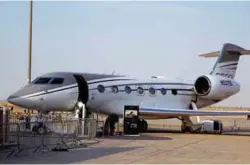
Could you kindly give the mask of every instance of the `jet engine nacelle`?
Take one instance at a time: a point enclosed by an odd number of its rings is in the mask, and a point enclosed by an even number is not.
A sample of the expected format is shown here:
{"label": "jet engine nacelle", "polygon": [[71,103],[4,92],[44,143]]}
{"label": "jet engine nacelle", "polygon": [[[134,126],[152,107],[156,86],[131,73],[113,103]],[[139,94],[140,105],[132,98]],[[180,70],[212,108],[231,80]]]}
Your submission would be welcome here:
{"label": "jet engine nacelle", "polygon": [[196,94],[202,98],[207,99],[224,99],[237,93],[240,91],[240,85],[235,81],[231,79],[225,78],[218,76],[208,75],[204,75],[197,78],[194,85],[194,90]]}

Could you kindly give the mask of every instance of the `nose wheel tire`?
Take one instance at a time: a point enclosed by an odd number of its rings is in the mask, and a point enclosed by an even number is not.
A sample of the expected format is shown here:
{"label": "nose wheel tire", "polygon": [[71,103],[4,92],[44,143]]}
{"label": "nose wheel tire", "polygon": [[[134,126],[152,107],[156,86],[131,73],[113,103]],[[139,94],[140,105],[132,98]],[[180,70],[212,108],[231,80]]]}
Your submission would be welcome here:
{"label": "nose wheel tire", "polygon": [[44,125],[39,123],[38,125],[33,126],[32,131],[33,132],[41,135],[46,133],[47,131],[46,126]]}
{"label": "nose wheel tire", "polygon": [[39,127],[38,130],[38,134],[42,134],[46,133],[46,129],[43,127]]}

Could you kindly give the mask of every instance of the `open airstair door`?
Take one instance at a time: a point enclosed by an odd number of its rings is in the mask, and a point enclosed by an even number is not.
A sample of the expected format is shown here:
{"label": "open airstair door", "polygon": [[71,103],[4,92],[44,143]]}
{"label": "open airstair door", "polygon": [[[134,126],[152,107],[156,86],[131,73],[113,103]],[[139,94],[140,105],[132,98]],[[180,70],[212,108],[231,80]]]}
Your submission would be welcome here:
{"label": "open airstair door", "polygon": [[78,101],[80,101],[85,104],[88,102],[89,94],[88,85],[86,81],[83,77],[82,75],[77,75],[75,74],[74,76],[78,85],[79,95]]}

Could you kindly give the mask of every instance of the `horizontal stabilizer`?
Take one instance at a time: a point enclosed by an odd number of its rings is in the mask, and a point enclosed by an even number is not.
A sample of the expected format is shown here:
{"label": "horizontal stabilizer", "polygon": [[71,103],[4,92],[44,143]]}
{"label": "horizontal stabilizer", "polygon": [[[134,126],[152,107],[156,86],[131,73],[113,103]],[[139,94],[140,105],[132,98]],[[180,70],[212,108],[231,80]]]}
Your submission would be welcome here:
{"label": "horizontal stabilizer", "polygon": [[[216,57],[220,56],[220,51],[216,51],[214,52],[202,54],[198,55],[201,57],[205,57],[208,58],[212,57]],[[250,50],[243,50],[238,52],[240,53],[238,54],[243,55],[250,55]],[[226,50],[229,52],[234,52],[232,51]]]}
{"label": "horizontal stabilizer", "polygon": [[151,114],[175,116],[235,116],[240,115],[238,116],[250,115],[250,111],[223,111],[205,110],[197,110],[181,109],[177,109],[153,108],[140,108],[140,111],[138,111],[142,114]]}
{"label": "horizontal stabilizer", "polygon": [[216,51],[216,52],[207,53],[199,55],[201,57],[208,57],[206,58],[211,57],[218,57],[220,55],[220,51]]}

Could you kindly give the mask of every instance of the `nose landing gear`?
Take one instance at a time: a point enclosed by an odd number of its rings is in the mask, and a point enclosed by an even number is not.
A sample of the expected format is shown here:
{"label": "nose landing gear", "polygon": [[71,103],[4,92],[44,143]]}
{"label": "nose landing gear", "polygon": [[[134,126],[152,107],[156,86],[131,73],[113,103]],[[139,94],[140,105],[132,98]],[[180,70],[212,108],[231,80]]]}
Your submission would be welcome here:
{"label": "nose landing gear", "polygon": [[47,114],[40,113],[38,118],[37,119],[36,123],[32,128],[32,132],[36,134],[40,134],[40,135],[44,134],[48,132],[48,128],[46,126],[47,121],[48,117],[47,115],[46,117]]}
{"label": "nose landing gear", "polygon": [[42,122],[38,122],[37,124],[32,127],[32,132],[38,134],[42,135],[46,133],[47,132],[47,128]]}

